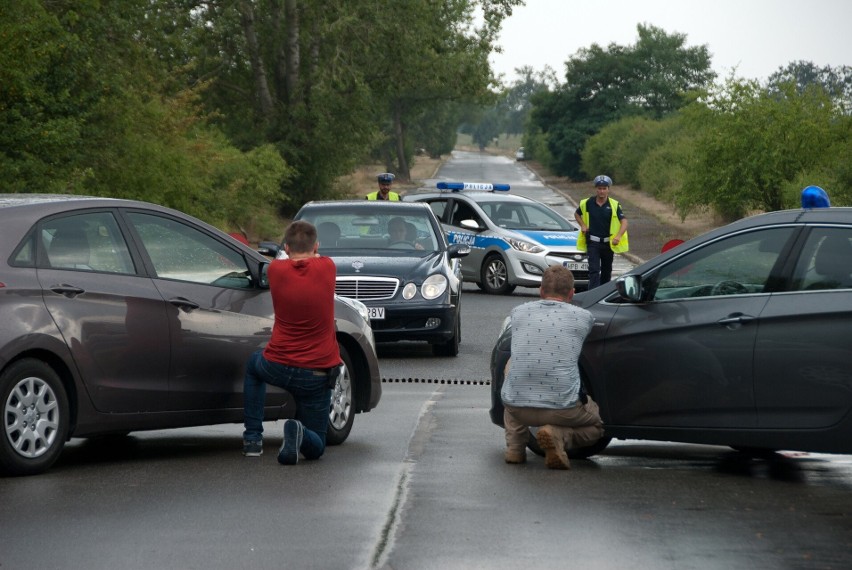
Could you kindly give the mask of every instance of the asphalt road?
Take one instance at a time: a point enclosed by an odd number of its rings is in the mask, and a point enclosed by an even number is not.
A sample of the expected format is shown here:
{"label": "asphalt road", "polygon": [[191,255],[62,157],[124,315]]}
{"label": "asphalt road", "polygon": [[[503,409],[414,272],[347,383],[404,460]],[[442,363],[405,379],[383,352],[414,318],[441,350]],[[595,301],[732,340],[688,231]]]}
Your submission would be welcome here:
{"label": "asphalt road", "polygon": [[[503,433],[489,421],[488,354],[503,318],[513,306],[536,297],[536,290],[519,288],[511,296],[488,296],[467,285],[463,297],[463,337],[459,357],[435,358],[424,345],[384,345],[380,350],[384,394],[376,410],[357,416],[351,437],[320,460],[283,468],[275,460],[282,424],[267,422],[265,453],[261,458],[242,458],[240,424],[131,434],[127,437],[71,441],[54,469],[37,477],[0,479],[0,569],[283,569],[554,569],[852,569],[852,456],[784,453],[756,459],[723,447],[617,440],[603,453],[585,461],[574,460],[570,471],[551,471],[532,453],[524,466],[503,463]],[[499,168],[520,168],[509,160]]]}

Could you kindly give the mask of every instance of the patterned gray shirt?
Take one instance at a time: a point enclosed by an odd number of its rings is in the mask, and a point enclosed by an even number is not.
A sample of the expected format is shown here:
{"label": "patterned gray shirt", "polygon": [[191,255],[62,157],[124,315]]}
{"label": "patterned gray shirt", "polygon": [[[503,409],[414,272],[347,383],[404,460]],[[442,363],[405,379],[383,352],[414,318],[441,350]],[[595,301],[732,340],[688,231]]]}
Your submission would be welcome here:
{"label": "patterned gray shirt", "polygon": [[502,402],[514,406],[556,409],[569,407],[575,404],[579,396],[580,380],[578,360],[584,341],[591,330],[594,319],[589,311],[564,302],[545,300],[538,300],[515,307],[510,314],[512,332],[510,369],[501,391]]}

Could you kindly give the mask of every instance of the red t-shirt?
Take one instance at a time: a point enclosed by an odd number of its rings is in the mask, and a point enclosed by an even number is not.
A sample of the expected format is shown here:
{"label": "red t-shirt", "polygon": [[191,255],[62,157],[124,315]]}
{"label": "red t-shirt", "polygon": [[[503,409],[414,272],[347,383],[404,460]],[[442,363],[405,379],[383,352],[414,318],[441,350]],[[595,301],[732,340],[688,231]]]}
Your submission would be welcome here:
{"label": "red t-shirt", "polygon": [[294,261],[289,259],[273,260],[267,270],[272,297],[275,319],[271,338],[263,353],[266,360],[289,366],[314,369],[331,368],[341,363],[337,341],[334,314],[334,298],[336,271],[333,261],[327,257],[314,257]]}

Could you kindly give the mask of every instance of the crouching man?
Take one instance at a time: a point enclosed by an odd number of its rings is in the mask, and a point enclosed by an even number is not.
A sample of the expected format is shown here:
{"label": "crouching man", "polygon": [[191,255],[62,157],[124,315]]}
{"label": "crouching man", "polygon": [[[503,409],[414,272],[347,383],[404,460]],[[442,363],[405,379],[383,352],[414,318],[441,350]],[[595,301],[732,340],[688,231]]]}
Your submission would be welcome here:
{"label": "crouching man", "polygon": [[570,304],[574,294],[574,278],[570,270],[561,266],[550,266],[543,274],[540,290],[540,300],[529,302],[514,308],[510,315],[512,332],[511,355],[501,393],[504,406],[504,422],[506,442],[505,462],[514,464],[525,463],[529,426],[540,426],[536,436],[539,445],[545,452],[546,467],[553,469],[570,469],[566,448],[590,446],[603,436],[603,425],[596,403],[582,394],[578,360],[585,339],[591,330],[594,320],[590,312]]}

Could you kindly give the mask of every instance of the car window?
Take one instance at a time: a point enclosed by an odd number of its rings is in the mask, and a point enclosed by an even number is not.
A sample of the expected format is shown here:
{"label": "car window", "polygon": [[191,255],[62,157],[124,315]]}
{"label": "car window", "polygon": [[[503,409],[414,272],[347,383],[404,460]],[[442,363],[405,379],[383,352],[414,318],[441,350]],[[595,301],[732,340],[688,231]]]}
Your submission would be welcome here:
{"label": "car window", "polygon": [[739,234],[713,242],[678,258],[660,269],[653,281],[655,282],[653,300],[664,300],[755,293],[763,292],[784,245],[794,233],[794,227],[767,229]]}
{"label": "car window", "polygon": [[136,212],[128,213],[128,218],[136,230],[149,256],[157,277],[233,288],[248,288],[253,286],[245,259],[241,254],[196,228],[170,218]]}
{"label": "car window", "polygon": [[460,226],[462,220],[471,219],[475,221],[480,225],[483,225],[480,218],[471,206],[460,200],[454,200],[453,202],[451,220],[450,224],[456,226]]}
{"label": "car window", "polygon": [[852,288],[852,229],[846,228],[813,228],[805,243],[794,273],[793,290],[827,290],[843,288]]}
{"label": "car window", "polygon": [[446,209],[447,204],[447,200],[436,200],[428,202],[428,203],[436,217],[439,221],[443,221],[444,217],[444,213]]}
{"label": "car window", "polygon": [[41,224],[40,235],[47,257],[46,265],[51,268],[126,274],[134,274],[135,269],[126,243],[112,212],[93,212],[51,219]]}
{"label": "car window", "polygon": [[555,212],[540,204],[534,203],[484,203],[480,205],[496,225],[507,229],[575,231],[576,229],[571,223]]}

